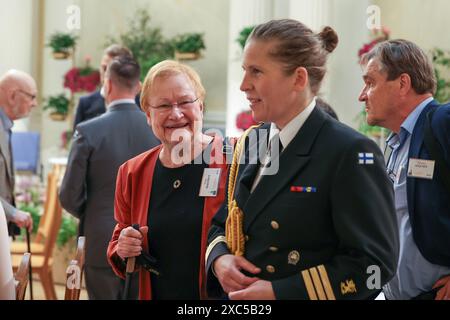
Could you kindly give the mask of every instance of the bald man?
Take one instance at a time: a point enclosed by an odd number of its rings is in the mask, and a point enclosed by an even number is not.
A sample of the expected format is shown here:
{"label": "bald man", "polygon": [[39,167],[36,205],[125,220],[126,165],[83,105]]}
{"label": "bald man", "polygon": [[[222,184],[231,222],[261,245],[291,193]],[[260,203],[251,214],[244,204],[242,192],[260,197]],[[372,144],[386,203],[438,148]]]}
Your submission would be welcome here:
{"label": "bald man", "polygon": [[4,208],[7,220],[14,223],[18,226],[27,228],[30,232],[32,229],[32,220],[30,214],[19,210],[14,207],[14,171],[11,146],[11,131],[14,121],[28,116],[32,108],[38,104],[36,98],[37,92],[36,83],[30,75],[21,71],[14,70],[10,70],[0,78],[0,200]]}

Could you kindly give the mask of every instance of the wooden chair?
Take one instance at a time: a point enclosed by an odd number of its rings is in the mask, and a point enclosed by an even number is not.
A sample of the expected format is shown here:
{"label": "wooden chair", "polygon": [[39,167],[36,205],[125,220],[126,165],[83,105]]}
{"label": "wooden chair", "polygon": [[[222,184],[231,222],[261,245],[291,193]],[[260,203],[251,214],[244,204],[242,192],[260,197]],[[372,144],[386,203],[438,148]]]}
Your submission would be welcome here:
{"label": "wooden chair", "polygon": [[78,239],[77,248],[75,259],[71,260],[68,267],[66,271],[67,277],[65,293],[65,300],[79,300],[81,290],[82,280],[84,269],[85,243],[85,237],[81,235]]}
{"label": "wooden chair", "polygon": [[[53,180],[58,178],[60,170],[60,167],[54,167],[54,169],[49,173],[47,177],[46,200],[44,203],[43,214],[40,219],[35,239],[31,243],[31,252],[33,256],[38,255],[43,255],[45,246],[45,240],[48,236],[53,226],[53,222],[48,217],[47,213],[49,209],[52,188],[50,188]],[[28,251],[26,242],[20,241],[15,241],[11,243],[11,254],[22,254]]]}
{"label": "wooden chair", "polygon": [[[33,249],[36,249],[36,246],[31,248],[33,255],[31,258],[32,272],[34,273],[38,273],[45,293],[46,299],[51,300],[56,299],[56,293],[54,287],[52,271],[53,260],[52,256],[54,247],[58,234],[62,218],[62,209],[58,197],[58,188],[59,172],[54,170],[48,175],[47,198],[44,206],[45,210],[38,230],[38,240],[41,241],[42,249],[41,253],[34,254]],[[13,252],[12,257],[12,261],[13,269],[16,270],[20,263],[21,255]]]}
{"label": "wooden chair", "polygon": [[29,269],[30,265],[30,258],[31,254],[29,253],[25,253],[22,257],[21,261],[14,278],[15,278],[16,300],[23,300],[25,299],[25,295],[28,282]]}

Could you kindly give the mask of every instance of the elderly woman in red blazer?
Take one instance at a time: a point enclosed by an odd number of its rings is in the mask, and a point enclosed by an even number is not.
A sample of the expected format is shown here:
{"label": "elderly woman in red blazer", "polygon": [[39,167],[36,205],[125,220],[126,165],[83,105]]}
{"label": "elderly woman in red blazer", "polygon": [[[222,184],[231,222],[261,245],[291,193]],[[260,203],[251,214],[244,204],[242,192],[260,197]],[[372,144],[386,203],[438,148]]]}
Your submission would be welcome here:
{"label": "elderly woman in red blazer", "polygon": [[[146,77],[142,90],[141,105],[155,134],[162,144],[124,163],[119,169],[116,186],[115,205],[115,217],[117,223],[108,248],[108,258],[114,270],[119,276],[124,277],[125,273],[124,262],[126,258],[140,255],[143,250],[157,259],[160,276],[150,273],[143,268],[139,268],[139,299],[194,299],[205,298],[204,262],[208,229],[212,218],[224,201],[226,178],[228,169],[223,152],[223,141],[221,137],[202,134],[202,126],[205,92],[198,75],[192,68],[175,61],[166,60],[152,67]],[[130,226],[137,223],[141,226],[139,232]]]}

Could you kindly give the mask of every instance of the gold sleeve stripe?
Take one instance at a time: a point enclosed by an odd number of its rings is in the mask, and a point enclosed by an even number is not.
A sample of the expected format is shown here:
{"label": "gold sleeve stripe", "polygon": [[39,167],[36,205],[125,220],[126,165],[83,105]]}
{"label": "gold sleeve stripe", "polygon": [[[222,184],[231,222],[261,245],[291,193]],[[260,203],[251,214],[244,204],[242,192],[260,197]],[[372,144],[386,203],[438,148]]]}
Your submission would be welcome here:
{"label": "gold sleeve stripe", "polygon": [[318,268],[319,272],[326,294],[328,298],[328,300],[336,300],[327,272],[324,265],[320,265],[316,268]]}
{"label": "gold sleeve stripe", "polygon": [[310,300],[318,300],[314,288],[310,275],[308,270],[304,270],[302,271],[302,275],[307,291],[308,295]]}
{"label": "gold sleeve stripe", "polygon": [[224,236],[218,236],[211,242],[207,248],[205,256],[205,264],[207,263],[209,255],[214,247],[219,243],[222,242],[227,243],[226,237]]}
{"label": "gold sleeve stripe", "polygon": [[315,288],[319,298],[319,300],[327,300],[327,298],[323,287],[318,273],[316,267],[314,267],[309,269]]}

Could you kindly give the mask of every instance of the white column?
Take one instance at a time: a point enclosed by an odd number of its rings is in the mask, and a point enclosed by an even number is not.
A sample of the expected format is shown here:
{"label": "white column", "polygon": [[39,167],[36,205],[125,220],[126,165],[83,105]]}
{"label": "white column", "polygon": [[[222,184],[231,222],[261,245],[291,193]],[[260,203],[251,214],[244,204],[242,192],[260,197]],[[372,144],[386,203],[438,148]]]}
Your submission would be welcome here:
{"label": "white column", "polygon": [[229,40],[228,70],[227,91],[227,111],[226,134],[230,136],[238,136],[242,133],[236,128],[235,123],[236,115],[241,111],[249,109],[249,104],[245,97],[245,94],[239,89],[243,74],[242,69],[242,50],[240,46],[236,41],[240,32],[244,27],[258,24],[270,20],[273,16],[273,0],[231,0],[230,9]]}
{"label": "white column", "polygon": [[330,11],[331,15],[330,24],[337,32],[339,37],[339,43],[336,49],[330,56],[328,67],[327,84],[324,88],[325,97],[338,114],[340,120],[348,125],[357,129],[357,124],[354,119],[362,109],[364,103],[358,102],[358,96],[363,86],[362,75],[362,71],[358,63],[358,58],[357,54],[362,45],[370,41],[369,32],[366,22],[369,17],[366,11],[372,1],[368,0],[331,0]]}
{"label": "white column", "polygon": [[290,0],[289,16],[290,18],[298,20],[306,25],[314,31],[319,31],[325,24],[329,23],[329,18],[330,0]]}

